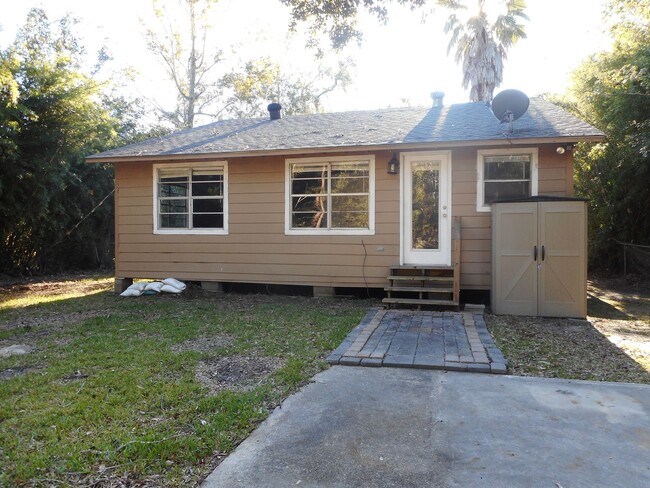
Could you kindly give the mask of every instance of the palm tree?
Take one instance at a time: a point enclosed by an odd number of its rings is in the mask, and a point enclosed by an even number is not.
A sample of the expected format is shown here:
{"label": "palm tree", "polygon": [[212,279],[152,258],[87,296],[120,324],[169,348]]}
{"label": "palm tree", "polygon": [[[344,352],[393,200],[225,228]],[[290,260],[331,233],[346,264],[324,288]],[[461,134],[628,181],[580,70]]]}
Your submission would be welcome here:
{"label": "palm tree", "polygon": [[485,0],[478,0],[478,13],[462,23],[455,11],[468,10],[467,5],[460,0],[438,0],[438,4],[452,10],[443,30],[451,36],[448,46],[448,54],[455,48],[455,61],[459,64],[462,60],[463,77],[462,86],[466,89],[471,84],[470,101],[492,101],[494,89],[501,84],[503,77],[503,62],[507,57],[507,50],[521,38],[526,37],[523,25],[519,21],[529,19],[524,12],[526,0],[502,0],[507,12],[498,16],[495,22],[490,23],[485,10]]}

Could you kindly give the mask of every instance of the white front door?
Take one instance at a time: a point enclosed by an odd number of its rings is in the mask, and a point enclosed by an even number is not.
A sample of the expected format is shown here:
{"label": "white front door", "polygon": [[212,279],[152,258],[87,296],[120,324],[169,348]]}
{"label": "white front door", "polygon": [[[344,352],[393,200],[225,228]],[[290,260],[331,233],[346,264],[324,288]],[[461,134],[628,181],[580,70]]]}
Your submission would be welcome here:
{"label": "white front door", "polygon": [[441,151],[437,152],[423,152],[403,153],[402,158],[403,171],[401,179],[402,211],[402,264],[411,265],[451,265],[451,204],[450,151]]}

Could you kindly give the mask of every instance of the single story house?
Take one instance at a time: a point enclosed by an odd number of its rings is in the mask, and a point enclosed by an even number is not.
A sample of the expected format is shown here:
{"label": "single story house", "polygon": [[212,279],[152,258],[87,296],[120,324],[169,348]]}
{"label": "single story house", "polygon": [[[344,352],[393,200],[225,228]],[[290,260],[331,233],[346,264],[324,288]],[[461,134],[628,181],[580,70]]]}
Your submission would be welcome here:
{"label": "single story house", "polygon": [[[450,270],[450,280],[464,292],[489,292],[492,285],[491,201],[502,197],[573,196],[573,144],[603,140],[603,133],[542,98],[531,98],[528,111],[511,125],[497,119],[486,102],[290,116],[282,116],[279,104],[270,104],[268,118],[223,120],[90,156],[87,162],[115,164],[115,257],[116,289],[124,288],[134,278],[175,278],[209,284],[240,283],[308,286],[318,295],[356,288],[376,288],[401,291],[437,283],[438,270]],[[425,278],[396,283],[390,278],[414,274]],[[420,301],[432,296],[415,292]],[[459,303],[457,291],[451,302]]]}

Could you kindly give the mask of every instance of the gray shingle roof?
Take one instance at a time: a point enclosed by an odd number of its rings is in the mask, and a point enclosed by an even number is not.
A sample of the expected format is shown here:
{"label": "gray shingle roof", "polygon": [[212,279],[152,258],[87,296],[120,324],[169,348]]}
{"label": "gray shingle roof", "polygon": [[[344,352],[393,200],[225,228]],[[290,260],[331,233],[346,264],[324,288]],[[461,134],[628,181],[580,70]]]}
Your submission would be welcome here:
{"label": "gray shingle roof", "polygon": [[275,121],[265,118],[224,120],[111,150],[89,157],[89,161],[116,160],[122,158],[181,155],[251,153],[273,153],[292,150],[343,149],[347,148],[447,143],[451,146],[460,143],[494,141],[542,139],[563,140],[599,140],[604,136],[600,131],[541,98],[531,98],[528,112],[514,123],[514,133],[509,133],[509,125],[500,123],[494,116],[489,106],[484,101],[431,108],[421,107],[288,116]]}

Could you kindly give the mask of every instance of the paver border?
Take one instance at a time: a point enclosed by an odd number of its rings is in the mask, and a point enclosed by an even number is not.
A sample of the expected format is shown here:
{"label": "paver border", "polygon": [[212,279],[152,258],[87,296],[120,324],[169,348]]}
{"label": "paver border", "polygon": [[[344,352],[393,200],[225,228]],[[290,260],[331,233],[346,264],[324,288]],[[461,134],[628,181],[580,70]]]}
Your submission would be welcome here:
{"label": "paver border", "polygon": [[[372,367],[396,367],[499,374],[507,374],[507,361],[496,345],[488,330],[482,313],[470,311],[458,312],[438,312],[371,308],[361,321],[326,359],[329,364]],[[399,330],[395,329],[389,330],[391,324],[382,324],[387,315],[392,321],[398,313],[411,315],[411,322],[405,330],[402,322]],[[442,317],[443,323],[440,328],[431,326],[434,317]],[[396,336],[399,342],[390,354],[390,349]],[[432,337],[421,344],[421,337]],[[427,324],[426,314],[433,314]],[[415,333],[418,339],[413,345]],[[418,316],[423,318],[416,324]]]}

